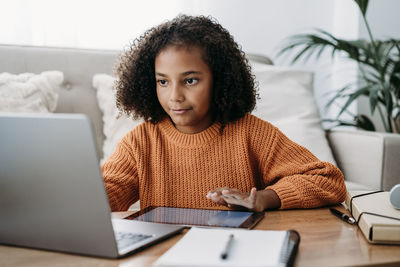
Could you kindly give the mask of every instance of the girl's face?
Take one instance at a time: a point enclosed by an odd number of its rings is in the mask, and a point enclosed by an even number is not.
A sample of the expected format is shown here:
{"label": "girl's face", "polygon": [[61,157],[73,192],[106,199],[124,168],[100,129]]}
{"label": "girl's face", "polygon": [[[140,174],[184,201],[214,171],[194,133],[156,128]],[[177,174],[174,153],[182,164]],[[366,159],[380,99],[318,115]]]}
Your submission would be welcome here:
{"label": "girl's face", "polygon": [[156,85],[157,97],[162,107],[172,120],[178,130],[184,133],[192,134],[201,132],[207,128],[212,124],[211,106],[212,86],[212,73],[208,65],[203,59],[203,52],[201,48],[194,46],[168,46],[162,50],[155,58],[155,70],[157,86]]}

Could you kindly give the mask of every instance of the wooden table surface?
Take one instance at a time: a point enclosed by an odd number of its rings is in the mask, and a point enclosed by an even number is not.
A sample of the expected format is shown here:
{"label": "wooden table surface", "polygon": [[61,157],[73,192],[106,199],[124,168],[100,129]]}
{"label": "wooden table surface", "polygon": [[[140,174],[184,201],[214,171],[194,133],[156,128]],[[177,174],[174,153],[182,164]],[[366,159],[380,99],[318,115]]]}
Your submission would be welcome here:
{"label": "wooden table surface", "polygon": [[[331,214],[328,208],[320,208],[320,209],[276,211],[266,212],[265,218],[254,228],[260,230],[284,230],[293,229],[298,231],[301,237],[299,249],[294,266],[312,267],[317,266],[400,266],[400,246],[392,245],[373,245],[368,243],[357,226],[347,224]],[[7,246],[0,246],[0,266],[122,266],[149,266],[181,238],[185,232],[183,232],[133,255],[123,259],[117,260],[106,259],[30,249]],[[132,213],[131,211],[121,213],[113,213],[113,217],[120,218]],[[340,210],[345,211],[344,207],[338,206]]]}

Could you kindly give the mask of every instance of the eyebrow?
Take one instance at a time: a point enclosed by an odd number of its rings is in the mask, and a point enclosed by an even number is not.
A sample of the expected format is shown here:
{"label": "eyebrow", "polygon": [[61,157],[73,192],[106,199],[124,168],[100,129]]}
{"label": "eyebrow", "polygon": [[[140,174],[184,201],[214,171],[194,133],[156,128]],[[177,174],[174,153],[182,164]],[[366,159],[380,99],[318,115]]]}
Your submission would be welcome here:
{"label": "eyebrow", "polygon": [[[193,74],[202,74],[202,72],[198,71],[188,71],[181,74],[183,76],[187,76]],[[163,77],[167,77],[169,75],[161,73],[160,72],[156,72],[156,75]]]}

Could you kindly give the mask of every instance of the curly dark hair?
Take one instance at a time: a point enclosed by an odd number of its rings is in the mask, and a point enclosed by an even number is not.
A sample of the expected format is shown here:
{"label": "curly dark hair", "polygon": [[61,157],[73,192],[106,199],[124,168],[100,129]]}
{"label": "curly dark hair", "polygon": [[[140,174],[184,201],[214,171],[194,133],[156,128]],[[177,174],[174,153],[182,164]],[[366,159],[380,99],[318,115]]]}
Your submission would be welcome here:
{"label": "curly dark hair", "polygon": [[157,123],[167,116],[158,100],[156,92],[155,65],[155,57],[166,47],[172,45],[180,46],[185,45],[200,47],[204,51],[205,61],[210,68],[213,78],[211,112],[214,120],[222,123],[221,132],[226,124],[242,117],[254,109],[257,96],[256,87],[249,63],[244,53],[227,30],[222,27],[216,20],[210,17],[180,15],[172,20],[150,29],[132,43],[127,51],[121,54],[115,72],[118,77],[115,87],[117,106],[119,110],[134,118],[142,118],[146,121]]}

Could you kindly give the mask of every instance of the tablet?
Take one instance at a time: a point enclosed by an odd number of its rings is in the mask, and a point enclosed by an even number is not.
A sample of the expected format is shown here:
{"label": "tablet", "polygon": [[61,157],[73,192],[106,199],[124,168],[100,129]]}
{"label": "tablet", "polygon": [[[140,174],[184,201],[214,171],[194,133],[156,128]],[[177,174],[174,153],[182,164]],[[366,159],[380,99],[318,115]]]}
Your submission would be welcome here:
{"label": "tablet", "polygon": [[125,218],[134,220],[158,223],[174,224],[178,225],[191,226],[220,227],[244,228],[251,229],[264,217],[264,212],[239,211],[227,210],[192,209],[186,208],[164,207],[153,207],[153,206],[137,212]]}

